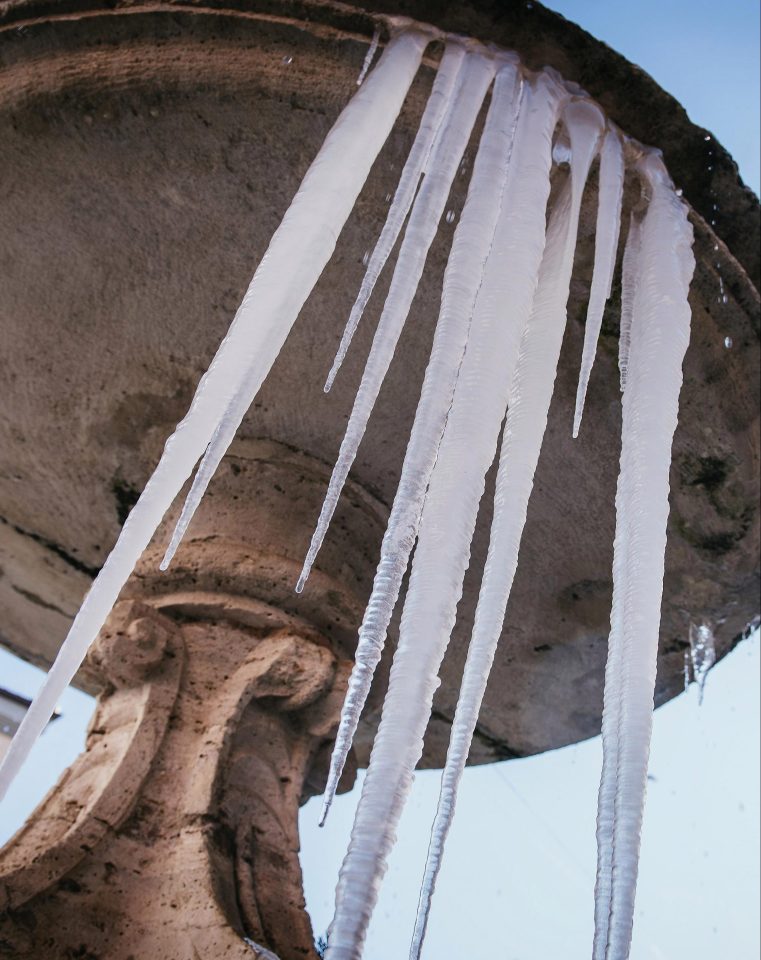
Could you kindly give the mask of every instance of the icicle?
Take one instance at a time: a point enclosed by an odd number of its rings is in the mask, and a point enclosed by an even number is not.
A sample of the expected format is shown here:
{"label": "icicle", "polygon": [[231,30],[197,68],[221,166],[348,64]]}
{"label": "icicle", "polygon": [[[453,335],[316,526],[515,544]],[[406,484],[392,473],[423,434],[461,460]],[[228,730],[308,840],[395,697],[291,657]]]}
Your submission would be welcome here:
{"label": "icicle", "polygon": [[610,129],[605,137],[601,150],[593,275],[586,321],[584,343],[577,393],[572,437],[578,437],[590,374],[593,365],[606,302],[610,296],[619,237],[624,175],[624,161],[622,144],[618,132]]}
{"label": "icicle", "polygon": [[624,546],[623,564],[613,572],[621,578],[614,586],[620,593],[622,605],[619,622],[622,635],[618,668],[621,677],[615,762],[605,768],[606,777],[615,782],[611,866],[605,886],[610,887],[610,909],[604,953],[596,954],[608,960],[627,960],[630,947],[651,731],[665,553],[671,447],[677,419],[683,357],[689,340],[690,312],[687,296],[695,261],[691,252],[692,232],[685,206],[677,197],[660,158],[653,152],[642,159],[638,166],[651,191],[651,201],[641,225],[637,288],[633,306],[626,386],[623,396],[622,454],[617,499],[617,535]]}
{"label": "icicle", "polygon": [[698,625],[691,623],[689,629],[690,656],[693,680],[698,684],[698,704],[702,706],[707,675],[710,670],[716,662],[715,640],[713,631],[710,625],[704,622]]}
{"label": "icicle", "polygon": [[410,153],[406,162],[382,231],[367,265],[366,273],[352,309],[335,358],[325,384],[325,392],[329,392],[341,366],[378,278],[395,244],[411,206],[422,174],[429,159],[434,141],[451,106],[452,99],[465,55],[465,47],[457,42],[449,42],[446,47]]}
{"label": "icicle", "polygon": [[430,166],[415,202],[400,251],[397,266],[378,326],[321,512],[296,589],[301,592],[320,548],[386,373],[414,297],[430,246],[437,230],[452,183],[495,69],[494,59],[479,52],[467,53],[462,70],[460,87],[433,151]]}
{"label": "icicle", "polygon": [[377,67],[339,117],[303,181],[251,283],[242,304],[207,373],[202,377],[189,411],[166,444],[158,465],[126,522],[120,536],[88,594],[51,669],[20,726],[0,766],[0,799],[5,793],[93,642],[137,561],[209,441],[221,415],[242,378],[246,376],[252,398],[275,359],[301,307],[333,251],[338,234],[401,107],[429,39],[427,35],[413,30],[399,34],[389,43]]}
{"label": "icicle", "polygon": [[514,61],[502,66],[496,76],[492,97],[460,222],[457,226],[443,282],[441,307],[430,357],[396,495],[384,537],[373,589],[359,634],[352,673],[331,761],[320,821],[325,822],[385,641],[387,631],[417,532],[423,500],[447,418],[465,348],[476,298],[492,243],[502,200],[519,107],[521,80]]}
{"label": "icicle", "polygon": [[536,79],[518,125],[497,231],[478,294],[469,340],[425,502],[401,627],[382,715],[354,823],[350,845],[340,873],[336,896],[336,910],[329,937],[328,960],[355,960],[359,958],[386,861],[423,744],[423,736],[437,682],[437,672],[453,626],[486,472],[494,454],[507,399],[509,373],[530,311],[544,245],[545,211],[549,188],[552,135],[563,90],[545,73]]}
{"label": "icicle", "polygon": [[617,521],[614,543],[613,572],[613,592],[608,650],[605,672],[601,737],[603,750],[603,761],[598,797],[596,836],[598,851],[594,903],[595,928],[593,946],[593,960],[605,960],[607,946],[612,886],[613,840],[623,677],[623,661],[622,657],[624,605],[627,561],[627,525],[624,521],[626,510],[620,482],[616,494],[616,511]]}
{"label": "icicle", "polygon": [[375,55],[377,51],[380,39],[380,30],[377,26],[374,31],[372,39],[367,51],[359,74],[356,81],[357,87],[361,86],[367,75]]}
{"label": "icicle", "polygon": [[622,280],[621,311],[619,341],[619,362],[621,391],[623,392],[626,385],[633,307],[639,276],[640,233],[640,221],[633,210],[630,216],[630,223],[622,265]]}
{"label": "icicle", "polygon": [[[219,419],[195,476],[159,569],[167,570],[187,530],[189,524],[217,468],[234,437],[238,428],[263,380],[259,372],[258,358],[253,354],[250,370],[237,378],[237,383],[233,385],[227,406]],[[320,272],[333,251],[338,234],[349,213],[344,213],[344,199],[342,195],[341,212],[342,218],[330,236],[326,232],[319,241],[324,245],[330,243],[330,247],[324,246],[326,255],[321,263]],[[329,188],[331,192],[323,191],[323,204],[331,200],[341,188],[339,180],[333,180]],[[387,55],[396,41],[392,41],[371,76],[371,80],[380,70]],[[382,128],[387,136],[400,108],[396,110]],[[370,79],[354,97],[349,106],[363,96],[370,84]],[[369,170],[364,170],[363,177],[356,192],[350,196],[352,206]],[[286,281],[287,275],[285,271],[280,275],[280,284],[286,289],[290,280]],[[386,82],[382,73],[376,82],[379,88]],[[290,326],[278,343],[278,352],[288,333]],[[335,163],[331,158],[325,158],[325,163]],[[350,183],[352,190],[354,185],[352,177]],[[275,236],[282,230],[282,224]],[[297,311],[290,323],[294,322]],[[298,196],[303,192],[303,184]],[[311,286],[317,281],[315,276]],[[408,35],[402,33],[401,38]],[[318,159],[323,157],[322,151]],[[373,82],[372,89],[377,85]]]}
{"label": "icicle", "polygon": [[453,724],[421,892],[409,960],[419,958],[444,845],[453,817],[457,793],[499,638],[518,560],[519,547],[549,411],[566,321],[566,312],[583,188],[605,124],[603,114],[591,103],[576,100],[567,106],[564,117],[571,144],[571,177],[553,210],[531,315],[522,339],[519,357],[510,391],[495,497],[495,506],[488,554],[476,612],[475,622]]}

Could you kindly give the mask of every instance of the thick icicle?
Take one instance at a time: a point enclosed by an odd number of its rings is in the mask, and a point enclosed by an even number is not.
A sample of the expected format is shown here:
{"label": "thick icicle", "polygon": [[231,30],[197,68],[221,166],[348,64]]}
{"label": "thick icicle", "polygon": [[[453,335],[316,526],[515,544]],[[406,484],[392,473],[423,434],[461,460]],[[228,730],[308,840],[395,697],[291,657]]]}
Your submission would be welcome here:
{"label": "thick icicle", "polygon": [[571,144],[571,176],[553,210],[531,315],[521,341],[520,352],[510,392],[495,495],[495,505],[488,554],[446,760],[421,892],[410,954],[411,960],[419,958],[444,845],[453,818],[457,792],[504,620],[505,612],[518,560],[519,548],[550,406],[563,337],[581,200],[590,166],[606,122],[600,110],[589,102],[575,101],[567,106],[564,118]]}
{"label": "thick icicle", "polygon": [[[262,382],[258,370],[258,358],[254,354],[250,370],[238,378],[237,383],[231,389],[228,404],[218,421],[193,480],[160,567],[163,571],[167,569],[186,532],[190,522],[203,497],[205,492]],[[332,253],[339,232],[346,219],[344,215],[331,240],[330,250],[322,265],[322,269]],[[385,61],[382,57],[370,77],[374,77]],[[286,273],[281,274],[281,283],[287,287]],[[351,195],[352,205],[356,199],[357,193]],[[392,123],[398,113],[398,108],[391,119]],[[355,96],[356,100],[362,93],[362,89]],[[335,183],[331,190],[340,189]],[[363,184],[369,170],[364,172]],[[329,193],[325,199],[331,199]]]}
{"label": "thick icicle", "polygon": [[322,824],[331,805],[383,647],[390,621],[417,532],[424,497],[454,393],[458,372],[463,358],[475,302],[491,246],[502,201],[520,101],[521,80],[515,62],[508,62],[497,72],[491,102],[479,146],[464,208],[455,233],[443,283],[441,307],[431,352],[397,490],[384,538],[372,592],[359,633],[354,663],[331,761],[320,820]]}
{"label": "thick icicle", "polygon": [[334,249],[336,238],[351,210],[373,162],[390,131],[417,70],[429,36],[418,31],[407,31],[392,39],[374,71],[342,113],[324,143],[271,242],[231,326],[206,374],[202,377],[188,413],[167,442],[159,462],[80,609],[52,667],[19,728],[0,767],[0,798],[4,795],[101,628],[120,591],[167,510],[206,447],[239,382],[246,376],[252,398],[274,361],[300,309]]}
{"label": "thick icicle", "polygon": [[325,384],[325,392],[329,391],[341,366],[378,278],[396,242],[413,201],[421,176],[424,172],[436,137],[448,112],[465,55],[465,46],[458,42],[449,42],[446,47],[410,153],[404,167],[381,234],[370,257],[362,283],[348,320],[335,358]]}
{"label": "thick icicle", "polygon": [[485,475],[495,452],[507,398],[509,376],[531,308],[544,244],[546,202],[548,197],[552,134],[564,89],[546,74],[541,74],[531,88],[518,125],[497,232],[478,295],[468,344],[425,502],[389,687],[336,893],[336,910],[329,937],[328,960],[358,960],[403,805],[423,746],[423,736],[438,680],[437,673],[453,626]]}
{"label": "thick icicle", "polygon": [[619,340],[619,363],[621,392],[623,392],[626,385],[632,318],[635,295],[639,280],[640,230],[640,220],[633,210],[630,215],[630,222],[622,265],[622,279],[621,310]]}
{"label": "thick icicle", "polygon": [[610,296],[619,237],[624,177],[624,160],[622,143],[617,131],[609,130],[604,139],[600,154],[600,166],[593,275],[586,321],[583,351],[577,391],[573,430],[573,438],[578,437],[590,374],[593,365],[606,302]]}
{"label": "thick icicle", "polygon": [[432,152],[430,165],[415,201],[399,254],[397,265],[379,323],[318,521],[296,589],[302,590],[323,540],[363,435],[414,297],[431,243],[436,233],[453,180],[495,70],[495,59],[480,52],[468,52],[461,72],[458,92]]}
{"label": "thick icicle", "polygon": [[651,731],[665,553],[671,448],[677,422],[683,358],[689,341],[690,309],[687,297],[694,266],[692,234],[685,205],[678,199],[660,158],[654,152],[642,158],[638,166],[649,187],[650,203],[640,228],[638,282],[634,299],[626,386],[623,396],[622,452],[619,485],[617,528],[624,527],[625,561],[618,571],[624,611],[620,621],[623,639],[619,655],[621,681],[615,768],[607,767],[607,777],[616,779],[610,876],[610,907],[604,960],[625,960],[629,957]]}

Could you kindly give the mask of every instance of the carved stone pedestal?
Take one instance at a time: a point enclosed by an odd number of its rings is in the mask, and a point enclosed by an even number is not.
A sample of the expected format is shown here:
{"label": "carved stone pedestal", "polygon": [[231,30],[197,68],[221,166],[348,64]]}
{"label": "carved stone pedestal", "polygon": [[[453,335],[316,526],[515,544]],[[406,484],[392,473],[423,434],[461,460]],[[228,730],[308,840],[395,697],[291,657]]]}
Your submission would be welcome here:
{"label": "carved stone pedestal", "polygon": [[[302,890],[297,822],[298,806],[322,788],[351,663],[342,652],[349,623],[356,617],[367,572],[348,543],[332,555],[328,549],[314,592],[323,599],[308,618],[284,609],[298,569],[294,562],[314,513],[314,497],[323,486],[321,471],[309,473],[310,462],[273,445],[257,445],[227,463],[172,570],[164,577],[155,570],[161,544],[149,551],[90,653],[88,667],[102,688],[84,752],[0,855],[0,956],[43,960],[216,960],[262,956],[293,960],[316,957]],[[338,582],[338,567],[349,562],[358,573],[354,583]],[[295,499],[290,511],[271,499],[291,495]],[[359,500],[343,506],[350,515]],[[355,766],[346,773],[351,786]]]}

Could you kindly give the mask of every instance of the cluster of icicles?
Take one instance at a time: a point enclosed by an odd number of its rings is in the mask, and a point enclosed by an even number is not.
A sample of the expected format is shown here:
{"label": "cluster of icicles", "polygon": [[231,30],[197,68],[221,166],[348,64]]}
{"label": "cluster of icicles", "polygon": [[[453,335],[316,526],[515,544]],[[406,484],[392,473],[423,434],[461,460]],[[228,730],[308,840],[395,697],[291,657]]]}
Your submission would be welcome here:
{"label": "cluster of icicles", "polygon": [[[669,463],[690,320],[687,293],[694,265],[686,206],[679,200],[658,154],[629,144],[590,99],[549,70],[530,74],[513,54],[449,37],[413,144],[326,385],[329,390],[376,281],[398,237],[404,234],[390,287],[298,589],[302,589],[331,519],[407,316],[457,170],[488,92],[492,91],[465,204],[453,238],[430,358],[358,645],[326,790],[322,819],[328,812],[377,665],[414,545],[415,552],[385,704],[340,878],[327,955],[330,960],[359,959],[397,825],[421,752],[439,669],[454,624],[485,477],[501,442],[490,544],[431,838],[410,957],[418,957],[460,781],[508,602],[561,350],[582,195],[591,164],[599,154],[599,187],[594,267],[573,430],[577,434],[606,300],[610,294],[618,243],[625,166],[636,169],[644,198],[630,222],[623,261],[620,351],[623,423],[613,574],[614,589],[603,715],[604,762],[599,797],[594,959],[620,960],[629,954],[651,725],[668,509]],[[201,461],[162,566],[168,565],[211,478],[327,261],[375,159],[390,132],[433,33],[414,25],[398,28],[372,71],[334,125],[276,232],[228,332],[90,592],[1,767],[0,789],[4,792],[78,668],[142,552],[197,463]],[[569,168],[556,200],[548,212],[553,154]]]}

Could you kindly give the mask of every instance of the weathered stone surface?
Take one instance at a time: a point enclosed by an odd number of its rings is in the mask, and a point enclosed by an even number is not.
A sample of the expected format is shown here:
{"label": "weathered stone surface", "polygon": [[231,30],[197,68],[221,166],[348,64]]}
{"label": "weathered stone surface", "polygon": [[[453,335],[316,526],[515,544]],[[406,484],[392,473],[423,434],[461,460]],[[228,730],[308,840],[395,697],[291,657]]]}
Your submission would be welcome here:
{"label": "weathered stone surface", "polygon": [[90,665],[103,687],[85,751],[0,854],[0,957],[52,960],[71,958],[194,960],[263,956],[262,947],[287,960],[315,958],[311,925],[304,907],[298,852],[297,807],[319,786],[326,753],[334,736],[349,669],[307,625],[272,629],[218,619],[191,619],[188,613],[160,614],[152,602],[120,601],[92,652]]}
{"label": "weathered stone surface", "polygon": [[[5,1],[0,26],[0,317],[6,345],[0,367],[4,405],[0,423],[0,593],[3,642],[39,662],[50,662],[92,573],[100,566],[230,320],[255,266],[329,127],[352,92],[374,22],[364,11],[319,2],[228,4],[215,9],[183,4],[100,5],[94,0],[51,4]],[[589,89],[627,132],[663,148],[672,173],[694,207],[698,269],[693,287],[694,331],[686,362],[681,421],[675,442],[672,507],[657,696],[659,704],[679,692],[689,620],[715,622],[719,655],[726,653],[758,606],[758,294],[754,286],[758,206],[715,141],[716,166],[709,176],[704,135],[650,79],[605,47],[537,5],[419,2],[403,5],[414,16],[517,48],[529,64],[548,62]],[[474,762],[544,750],[593,735],[599,728],[608,611],[620,419],[616,361],[619,290],[613,290],[580,440],[569,438],[593,247],[594,199],[585,204],[563,356],[504,635],[470,759]],[[434,324],[450,234],[443,226],[355,467],[355,484],[303,596],[291,590],[328,469],[313,467],[292,488],[268,492],[254,554],[239,559],[242,578],[256,583],[255,598],[314,625],[342,656],[350,656],[383,529],[377,505],[392,501]],[[335,455],[383,296],[381,288],[329,398],[321,386],[363,272],[362,257],[377,236],[432,78],[424,67],[327,269],[242,428],[243,437],[275,439],[328,464]],[[483,509],[466,588],[424,759],[440,765],[472,619],[490,511]],[[244,604],[214,595],[234,593],[236,571],[215,566],[213,531],[198,517],[206,539],[194,538],[177,562],[198,565],[192,604],[226,602],[236,617]],[[379,700],[376,692],[357,748],[363,763]],[[721,209],[715,235],[700,217],[714,196]],[[449,205],[459,211],[468,182],[461,177]],[[209,491],[221,499],[234,459]],[[260,493],[268,484],[267,456],[259,457]],[[720,271],[729,303],[717,303]],[[401,5],[378,3],[378,10],[396,12]],[[230,500],[230,524],[240,523]],[[627,209],[637,194],[628,184]]]}

